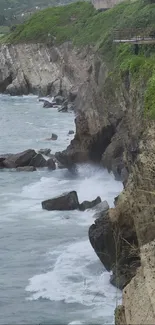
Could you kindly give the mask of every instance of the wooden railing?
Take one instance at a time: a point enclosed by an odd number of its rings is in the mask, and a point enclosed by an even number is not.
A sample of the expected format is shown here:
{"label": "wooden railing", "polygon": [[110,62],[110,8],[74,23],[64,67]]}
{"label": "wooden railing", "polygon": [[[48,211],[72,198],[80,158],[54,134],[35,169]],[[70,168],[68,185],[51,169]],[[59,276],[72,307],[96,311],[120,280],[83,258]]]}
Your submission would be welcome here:
{"label": "wooden railing", "polygon": [[133,42],[148,41],[155,40],[155,29],[148,28],[144,29],[140,28],[134,29],[136,28],[131,28],[127,29],[115,29],[113,32],[113,38],[114,42],[126,42],[124,41],[131,42],[129,41]]}

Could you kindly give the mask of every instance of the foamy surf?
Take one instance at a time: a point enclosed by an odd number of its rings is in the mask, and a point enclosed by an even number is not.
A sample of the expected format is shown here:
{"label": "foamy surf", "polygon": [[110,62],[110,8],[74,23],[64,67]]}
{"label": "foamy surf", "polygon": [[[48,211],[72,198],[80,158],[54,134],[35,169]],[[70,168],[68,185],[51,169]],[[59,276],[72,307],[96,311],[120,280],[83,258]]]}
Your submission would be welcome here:
{"label": "foamy surf", "polygon": [[[106,316],[111,314],[111,309],[115,308],[116,300],[116,290],[113,286],[109,285],[109,274],[100,263],[96,255],[92,249],[88,240],[86,241],[77,242],[61,248],[62,252],[57,257],[54,263],[52,270],[35,276],[29,279],[29,284],[26,288],[26,291],[30,293],[29,300],[46,299],[53,301],[62,301],[67,304],[81,304],[93,308],[94,312],[100,307],[102,308],[103,316],[106,312]],[[52,258],[52,251],[51,253],[51,260]],[[53,252],[54,256],[55,252]]]}
{"label": "foamy surf", "polygon": [[[93,210],[83,212],[77,211],[48,211],[42,210],[41,201],[61,194],[70,190],[76,190],[78,194],[80,203],[84,200],[91,200],[99,196],[113,206],[114,197],[118,195],[122,189],[122,184],[115,181],[114,177],[105,170],[94,165],[79,165],[73,174],[64,169],[50,172],[45,169],[32,173],[19,173],[6,170],[0,173],[1,191],[0,195],[1,205],[0,223],[1,233],[0,239],[1,255],[1,261],[0,276],[3,280],[0,292],[0,301],[4,303],[0,317],[2,324],[22,324],[77,325],[81,324],[86,325],[104,325],[108,323],[112,324],[114,309],[121,294],[118,290],[116,300],[116,289],[109,284],[109,272],[106,272],[93,250],[88,240],[88,226],[93,223]],[[42,140],[48,137],[53,132],[58,134],[58,140],[48,144],[53,153],[59,150],[63,150],[72,137],[67,137],[68,131],[74,129],[73,114],[62,114],[52,110],[42,110],[42,103],[38,103],[37,98],[33,96],[20,97],[0,96],[2,134],[6,141],[0,141],[0,153],[10,152],[15,153],[30,148],[37,150],[47,147],[47,142]]]}

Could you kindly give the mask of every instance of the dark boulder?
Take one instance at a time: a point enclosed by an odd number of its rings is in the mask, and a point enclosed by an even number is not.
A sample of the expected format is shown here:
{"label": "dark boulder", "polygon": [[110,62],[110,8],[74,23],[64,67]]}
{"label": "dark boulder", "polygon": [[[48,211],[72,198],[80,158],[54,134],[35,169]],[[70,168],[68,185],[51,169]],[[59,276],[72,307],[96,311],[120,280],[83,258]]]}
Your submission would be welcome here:
{"label": "dark boulder", "polygon": [[4,157],[0,157],[0,163],[1,163],[7,158]]}
{"label": "dark boulder", "polygon": [[50,155],[51,149],[47,148],[43,149],[41,149],[37,152],[43,155],[48,156]]}
{"label": "dark boulder", "polygon": [[33,166],[26,166],[24,167],[18,167],[17,166],[16,171],[21,172],[31,172],[36,171],[36,168]]}
{"label": "dark boulder", "polygon": [[91,209],[97,205],[101,202],[101,198],[99,197],[98,196],[95,200],[91,201],[84,201],[80,204],[79,209],[82,211],[84,211],[88,209]]}
{"label": "dark boulder", "polygon": [[31,160],[29,164],[29,166],[32,166],[38,168],[45,167],[47,166],[47,162],[45,158],[40,154],[36,154]]}
{"label": "dark boulder", "polygon": [[53,107],[54,103],[49,101],[45,100],[43,106],[43,108],[49,108]]}
{"label": "dark boulder", "polygon": [[67,112],[68,110],[68,101],[67,100],[62,104],[61,108],[58,109],[58,112]]}
{"label": "dark boulder", "polygon": [[58,136],[55,134],[53,132],[50,138],[46,138],[46,140],[57,140]]}
{"label": "dark boulder", "polygon": [[116,248],[114,234],[113,230],[112,223],[107,213],[104,217],[105,218],[101,217],[97,219],[96,219],[94,224],[90,226],[89,231],[89,239],[91,244],[99,258],[104,265],[107,270],[110,271],[115,263],[116,261]]}
{"label": "dark boulder", "polygon": [[70,135],[74,134],[74,131],[73,130],[69,130],[68,135]]}
{"label": "dark boulder", "polygon": [[52,133],[51,140],[57,140],[58,139],[58,135],[54,133]]}
{"label": "dark boulder", "polygon": [[36,156],[36,152],[34,150],[30,149],[29,149],[17,154],[12,154],[7,157],[3,162],[5,168],[14,168],[27,166],[29,165],[31,160]]}
{"label": "dark boulder", "polygon": [[48,169],[53,170],[57,169],[56,168],[56,164],[54,160],[52,159],[54,158],[49,158],[47,161],[47,165]]}
{"label": "dark boulder", "polygon": [[42,202],[42,208],[48,210],[48,211],[57,210],[63,211],[68,210],[74,210],[79,208],[79,204],[78,197],[76,191],[70,191],[72,192],[65,193],[62,195],[58,197],[56,197],[52,199],[46,200]]}
{"label": "dark boulder", "polygon": [[4,166],[3,162],[5,161],[5,157],[0,157],[0,169],[4,168]]}
{"label": "dark boulder", "polygon": [[125,287],[131,280],[136,273],[137,267],[141,266],[140,265],[139,251],[137,238],[136,234],[135,229],[128,225],[122,224],[115,220],[114,209],[109,209],[107,213],[101,215],[89,229],[89,239],[91,244],[99,258],[105,267],[108,271],[112,271],[110,282],[114,285],[121,289]]}
{"label": "dark boulder", "polygon": [[62,105],[62,104],[64,101],[65,100],[63,96],[58,95],[58,97],[57,95],[54,99],[57,105]]}

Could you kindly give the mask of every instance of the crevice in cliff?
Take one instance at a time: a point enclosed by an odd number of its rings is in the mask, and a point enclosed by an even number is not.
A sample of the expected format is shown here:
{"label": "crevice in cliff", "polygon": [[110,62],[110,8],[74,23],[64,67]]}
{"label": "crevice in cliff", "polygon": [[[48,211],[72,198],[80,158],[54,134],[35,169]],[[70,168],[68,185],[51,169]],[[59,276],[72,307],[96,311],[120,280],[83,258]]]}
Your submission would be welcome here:
{"label": "crevice in cliff", "polygon": [[10,74],[7,78],[3,80],[4,81],[0,83],[0,92],[3,93],[4,93],[6,89],[12,82],[13,81],[12,74]]}
{"label": "crevice in cliff", "polygon": [[24,78],[26,86],[25,91],[26,89],[25,94],[28,94],[32,92],[32,93],[36,93],[35,92],[30,83],[28,79],[25,75],[24,73]]}
{"label": "crevice in cliff", "polygon": [[101,161],[102,154],[103,154],[106,149],[109,145],[113,136],[114,136],[115,132],[115,127],[112,125],[108,125],[105,127],[93,137],[88,148],[90,160],[95,161]]}

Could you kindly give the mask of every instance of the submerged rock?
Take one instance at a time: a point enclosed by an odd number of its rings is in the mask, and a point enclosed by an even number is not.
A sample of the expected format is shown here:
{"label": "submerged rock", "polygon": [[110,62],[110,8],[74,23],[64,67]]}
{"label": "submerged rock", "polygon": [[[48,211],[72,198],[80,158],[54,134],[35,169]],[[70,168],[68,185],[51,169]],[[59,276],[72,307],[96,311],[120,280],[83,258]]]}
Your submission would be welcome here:
{"label": "submerged rock", "polygon": [[55,210],[59,210],[63,211],[68,210],[74,210],[79,208],[79,203],[77,193],[76,191],[70,191],[72,192],[65,193],[60,196],[56,197],[52,199],[46,200],[42,202],[42,208],[50,211]]}
{"label": "submerged rock", "polygon": [[21,172],[31,172],[36,171],[36,168],[33,166],[26,166],[24,167],[18,167],[17,166],[16,171]]}
{"label": "submerged rock", "polygon": [[101,202],[101,198],[99,197],[98,196],[95,200],[91,201],[84,201],[80,204],[79,208],[81,211],[85,211],[87,209],[91,209],[97,205]]}
{"label": "submerged rock", "polygon": [[37,168],[45,167],[47,166],[47,162],[45,158],[40,154],[36,154],[31,160],[29,164],[31,166],[33,166]]}

